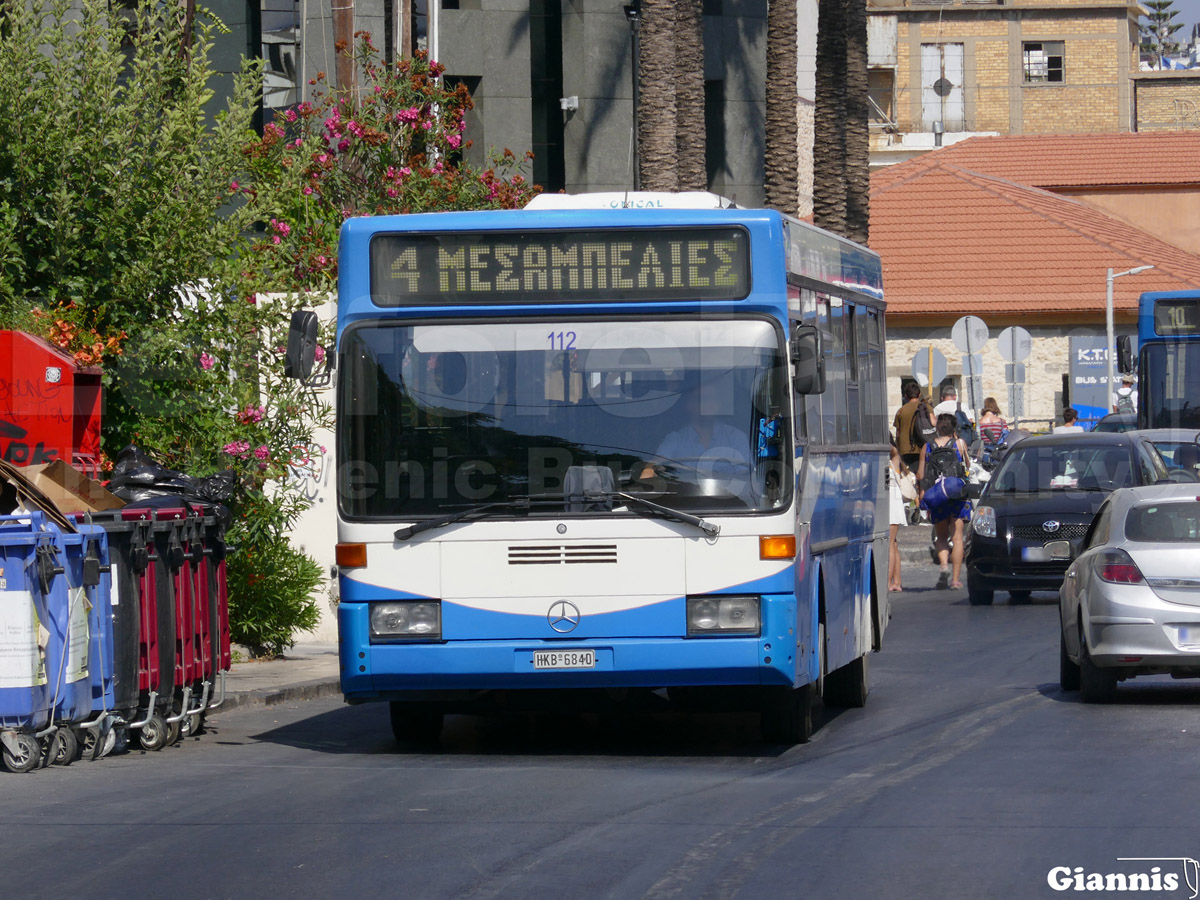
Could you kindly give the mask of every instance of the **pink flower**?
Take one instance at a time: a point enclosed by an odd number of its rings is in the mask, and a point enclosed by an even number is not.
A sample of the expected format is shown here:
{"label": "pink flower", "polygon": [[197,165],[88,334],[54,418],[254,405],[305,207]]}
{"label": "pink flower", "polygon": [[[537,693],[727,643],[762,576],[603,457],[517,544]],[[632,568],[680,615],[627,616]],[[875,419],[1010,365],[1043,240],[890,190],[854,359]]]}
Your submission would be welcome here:
{"label": "pink flower", "polygon": [[397,197],[399,193],[398,189],[394,187],[389,187],[385,190],[388,196],[393,199]]}
{"label": "pink flower", "polygon": [[323,346],[318,344],[314,350],[314,357],[316,362],[320,362],[324,360],[326,352]]}
{"label": "pink flower", "polygon": [[231,191],[235,192],[239,190],[239,183],[235,180],[231,182],[230,189]]}
{"label": "pink flower", "polygon": [[337,148],[339,152],[344,152],[348,149],[350,145],[350,141],[347,139],[343,139],[337,143]]}
{"label": "pink flower", "polygon": [[406,166],[399,170],[401,176],[407,176],[411,174],[411,169]]}
{"label": "pink flower", "polygon": [[323,255],[319,255],[317,258],[318,265],[322,267],[326,266],[328,262],[327,257]]}
{"label": "pink flower", "polygon": [[297,112],[293,109],[288,109],[285,113],[285,117],[288,122],[294,122],[298,120]]}
{"label": "pink flower", "polygon": [[281,239],[278,235],[274,235],[272,238],[272,242],[277,245],[281,243]]}
{"label": "pink flower", "polygon": [[199,359],[199,364],[203,371],[207,371],[211,370],[216,362],[215,358],[206,352],[201,352]]}
{"label": "pink flower", "polygon": [[313,194],[313,188],[310,186],[306,186],[302,189],[302,193],[307,196]]}
{"label": "pink flower", "polygon": [[222,449],[226,454],[240,458],[244,458],[249,450],[249,442],[242,440],[227,443]]}
{"label": "pink flower", "polygon": [[237,421],[242,424],[256,424],[262,421],[265,411],[261,405],[251,405],[240,411],[236,416]]}
{"label": "pink flower", "polygon": [[302,146],[303,140],[302,138],[297,138],[293,145],[296,149]]}
{"label": "pink flower", "polygon": [[425,120],[421,124],[422,129],[427,131],[431,129],[433,125],[432,121]]}
{"label": "pink flower", "polygon": [[347,130],[356,137],[363,137],[363,130],[359,124],[355,120],[350,120],[347,124]]}
{"label": "pink flower", "polygon": [[328,162],[329,156],[323,153],[318,155],[317,160],[322,165]]}
{"label": "pink flower", "polygon": [[400,121],[413,122],[417,121],[420,117],[420,112],[418,108],[414,107],[410,107],[397,113],[397,117]]}
{"label": "pink flower", "polygon": [[254,450],[254,454],[257,459],[265,461],[270,457],[269,448],[265,445],[261,445]]}
{"label": "pink flower", "polygon": [[447,142],[450,147],[456,149],[460,146],[462,141],[460,136],[456,134],[453,134],[447,137]]}

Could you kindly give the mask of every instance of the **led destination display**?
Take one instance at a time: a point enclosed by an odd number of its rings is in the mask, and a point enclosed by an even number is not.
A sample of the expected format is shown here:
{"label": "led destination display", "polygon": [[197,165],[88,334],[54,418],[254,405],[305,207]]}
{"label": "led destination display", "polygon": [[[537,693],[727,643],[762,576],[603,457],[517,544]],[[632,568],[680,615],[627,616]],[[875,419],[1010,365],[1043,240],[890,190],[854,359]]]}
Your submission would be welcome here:
{"label": "led destination display", "polygon": [[751,289],[748,234],[741,228],[696,228],[417,234],[383,234],[373,237],[370,248],[372,297],[381,306],[501,304],[505,303],[688,300],[733,300],[745,298]]}

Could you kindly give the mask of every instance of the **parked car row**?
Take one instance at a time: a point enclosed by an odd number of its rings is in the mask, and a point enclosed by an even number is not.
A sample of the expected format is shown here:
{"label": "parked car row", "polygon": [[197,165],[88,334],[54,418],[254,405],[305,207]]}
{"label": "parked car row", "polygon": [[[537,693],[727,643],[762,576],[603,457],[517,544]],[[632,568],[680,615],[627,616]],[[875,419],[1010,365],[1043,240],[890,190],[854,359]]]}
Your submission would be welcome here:
{"label": "parked car row", "polygon": [[1011,449],[981,493],[965,542],[969,603],[991,605],[996,591],[1007,591],[1014,602],[1027,602],[1033,590],[1059,591],[1061,616],[1060,677],[1063,690],[1080,690],[1084,702],[1110,702],[1119,681],[1141,675],[1170,674],[1176,677],[1200,677],[1200,456],[1200,430],[1162,430],[1078,433],[1027,438]]}

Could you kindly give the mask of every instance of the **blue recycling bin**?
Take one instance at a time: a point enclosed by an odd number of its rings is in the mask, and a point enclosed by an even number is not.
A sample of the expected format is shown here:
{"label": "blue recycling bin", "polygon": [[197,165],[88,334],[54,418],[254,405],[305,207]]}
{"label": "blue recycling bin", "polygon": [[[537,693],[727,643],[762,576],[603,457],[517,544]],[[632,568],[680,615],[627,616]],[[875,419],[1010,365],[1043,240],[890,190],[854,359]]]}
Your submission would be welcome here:
{"label": "blue recycling bin", "polygon": [[[81,720],[78,709],[61,708],[56,711],[59,721],[69,722],[87,758],[94,759],[109,752],[116,743],[112,729],[116,720],[114,675],[116,662],[113,617],[113,594],[108,535],[102,526],[81,522],[74,533],[59,531],[59,540],[64,552],[64,573],[71,613],[69,624],[72,630],[68,646],[79,640],[80,622],[86,619],[75,605],[82,604],[86,618],[87,647],[81,660],[68,663],[68,671],[86,671],[89,703]],[[67,700],[79,699],[71,693]]]}
{"label": "blue recycling bin", "polygon": [[58,566],[57,535],[46,530],[45,518],[39,513],[0,516],[0,760],[9,771],[22,772],[38,767],[42,760],[42,748],[37,736],[51,725],[54,704],[49,675],[52,653],[62,656],[61,649],[52,646],[62,638],[54,625],[55,570]]}

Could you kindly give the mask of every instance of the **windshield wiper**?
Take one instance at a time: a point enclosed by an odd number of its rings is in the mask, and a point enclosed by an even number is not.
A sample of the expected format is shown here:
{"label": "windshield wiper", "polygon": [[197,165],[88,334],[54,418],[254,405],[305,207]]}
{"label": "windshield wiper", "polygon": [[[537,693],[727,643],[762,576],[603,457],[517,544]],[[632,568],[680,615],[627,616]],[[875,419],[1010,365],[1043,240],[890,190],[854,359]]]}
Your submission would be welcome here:
{"label": "windshield wiper", "polygon": [[655,503],[637,495],[620,492],[613,492],[609,494],[599,492],[594,495],[590,493],[585,495],[585,499],[598,499],[619,498],[631,504],[640,506],[658,513],[666,518],[697,527],[705,534],[710,537],[716,537],[720,532],[720,526],[709,522],[701,518]]}
{"label": "windshield wiper", "polygon": [[478,518],[484,518],[496,512],[527,509],[531,506],[529,497],[514,500],[490,503],[472,507],[436,518],[421,521],[397,530],[394,534],[396,541],[404,541],[424,531],[440,528],[463,521]]}

